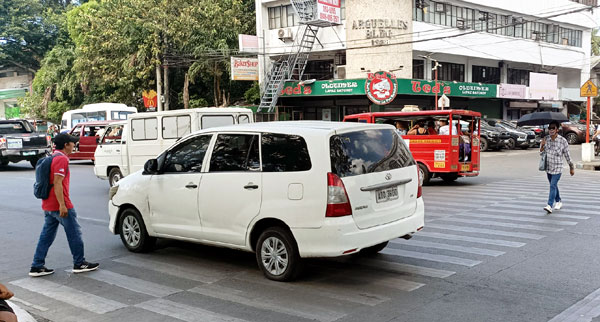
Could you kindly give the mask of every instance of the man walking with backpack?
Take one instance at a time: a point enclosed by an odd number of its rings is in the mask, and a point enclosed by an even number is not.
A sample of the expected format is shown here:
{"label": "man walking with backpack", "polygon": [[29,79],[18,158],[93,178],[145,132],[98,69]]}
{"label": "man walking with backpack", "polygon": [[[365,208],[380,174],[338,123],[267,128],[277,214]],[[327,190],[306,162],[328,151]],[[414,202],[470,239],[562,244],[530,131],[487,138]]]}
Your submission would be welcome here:
{"label": "man walking with backpack", "polygon": [[[63,226],[73,258],[74,265],[72,273],[81,273],[96,270],[100,264],[85,262],[84,253],[84,245],[81,236],[81,228],[77,221],[77,215],[69,196],[69,186],[70,178],[68,154],[72,153],[78,138],[72,136],[65,133],[57,134],[54,140],[56,151],[50,158],[50,170],[48,174],[51,186],[47,198],[42,200],[42,208],[45,214],[45,222],[38,243],[29,275],[33,277],[43,276],[52,274],[55,270],[44,267],[47,253],[55,238],[59,224]],[[42,165],[40,164],[45,161],[39,161],[36,169]]]}

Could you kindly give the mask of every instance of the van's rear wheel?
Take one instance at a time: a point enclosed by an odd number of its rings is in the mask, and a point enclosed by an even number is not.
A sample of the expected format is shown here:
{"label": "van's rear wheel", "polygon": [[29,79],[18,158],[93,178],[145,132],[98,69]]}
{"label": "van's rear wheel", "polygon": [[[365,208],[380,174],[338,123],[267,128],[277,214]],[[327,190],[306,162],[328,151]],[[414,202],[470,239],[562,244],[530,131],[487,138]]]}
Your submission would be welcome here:
{"label": "van's rear wheel", "polygon": [[388,245],[388,241],[381,243],[376,245],[365,248],[360,251],[360,254],[369,256],[370,255],[374,255],[378,253],[382,250]]}
{"label": "van's rear wheel", "polygon": [[114,186],[115,184],[123,178],[123,176],[119,168],[112,168],[109,172],[108,178],[110,187]]}
{"label": "van's rear wheel", "polygon": [[119,233],[122,241],[126,248],[130,251],[138,253],[141,252],[146,252],[151,250],[155,244],[156,238],[149,236],[142,218],[138,211],[132,208],[125,209],[119,219]]}
{"label": "van's rear wheel", "polygon": [[419,173],[420,177],[419,178],[420,182],[419,183],[421,186],[426,185],[428,184],[431,178],[431,175],[429,171],[425,165],[421,163],[418,164],[419,168]]}
{"label": "van's rear wheel", "polygon": [[456,181],[458,178],[458,174],[454,173],[450,173],[441,175],[442,180],[448,183]]}
{"label": "van's rear wheel", "polygon": [[290,281],[297,277],[301,270],[301,260],[295,240],[289,231],[280,227],[272,227],[265,230],[260,236],[256,245],[256,258],[259,266],[265,276],[269,279],[277,281]]}

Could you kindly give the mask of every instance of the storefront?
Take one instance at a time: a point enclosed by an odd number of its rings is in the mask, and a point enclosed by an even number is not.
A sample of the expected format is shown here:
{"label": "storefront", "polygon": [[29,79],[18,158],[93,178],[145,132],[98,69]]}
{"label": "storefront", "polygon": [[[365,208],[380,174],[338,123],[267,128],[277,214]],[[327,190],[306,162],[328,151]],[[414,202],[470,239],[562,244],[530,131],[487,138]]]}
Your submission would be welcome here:
{"label": "storefront", "polygon": [[[450,108],[475,110],[490,118],[502,118],[502,101],[497,98],[497,85],[493,84],[468,83],[440,81],[436,85],[435,81],[429,81],[413,79],[394,79],[389,83],[372,85],[370,79],[349,79],[341,80],[315,81],[309,85],[302,82],[286,82],[280,94],[277,111],[277,120],[318,120],[341,121],[345,115],[373,111],[391,111],[400,110],[406,105],[416,105],[422,110],[428,110],[435,109],[435,95],[446,95],[450,100]],[[371,91],[375,91],[383,101],[383,105],[376,103],[378,98],[369,99],[367,94]]]}
{"label": "storefront", "polygon": [[23,117],[21,113],[21,109],[18,105],[18,98],[26,96],[27,90],[25,89],[8,89],[4,90],[0,90],[0,119],[13,119]]}

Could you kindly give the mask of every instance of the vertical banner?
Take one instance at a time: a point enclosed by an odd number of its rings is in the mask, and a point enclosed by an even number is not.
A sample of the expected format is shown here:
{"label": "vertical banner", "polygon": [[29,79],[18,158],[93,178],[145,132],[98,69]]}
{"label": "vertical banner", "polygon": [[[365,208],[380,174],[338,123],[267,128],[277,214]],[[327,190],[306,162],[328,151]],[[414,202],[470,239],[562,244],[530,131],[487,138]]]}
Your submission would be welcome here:
{"label": "vertical banner", "polygon": [[332,24],[341,24],[341,0],[318,0],[317,3],[318,8],[317,11],[317,19],[328,22]]}

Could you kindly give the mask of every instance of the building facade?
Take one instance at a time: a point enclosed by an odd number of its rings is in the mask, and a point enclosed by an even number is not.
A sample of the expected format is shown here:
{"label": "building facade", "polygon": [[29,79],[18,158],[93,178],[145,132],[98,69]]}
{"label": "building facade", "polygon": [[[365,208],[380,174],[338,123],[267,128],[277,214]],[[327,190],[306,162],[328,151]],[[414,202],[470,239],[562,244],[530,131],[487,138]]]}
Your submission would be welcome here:
{"label": "building facade", "polygon": [[[553,110],[569,114],[569,110],[577,110],[584,98],[579,98],[579,87],[590,78],[591,33],[596,26],[591,10],[597,1],[543,0],[520,1],[486,0],[473,1],[393,0],[313,0],[340,4],[341,23],[319,29],[302,77],[284,84],[277,102],[277,119],[296,119],[341,120],[344,115],[368,111],[400,110],[406,105],[416,105],[421,109],[436,109],[436,96],[444,94],[450,99],[449,107],[475,110],[490,118],[515,119],[533,110]],[[260,82],[264,84],[269,78],[268,73],[271,63],[293,53],[303,32],[300,19],[290,1],[256,0],[256,8]],[[386,72],[397,85],[395,96],[382,104],[369,98],[369,85],[380,70]]]}
{"label": "building facade", "polygon": [[6,68],[0,68],[0,119],[22,118],[22,115],[18,103],[18,98],[25,96],[33,79],[33,74],[29,72],[16,68],[4,67]]}

